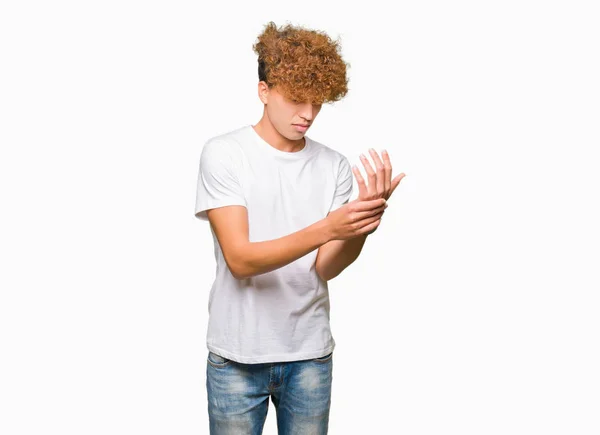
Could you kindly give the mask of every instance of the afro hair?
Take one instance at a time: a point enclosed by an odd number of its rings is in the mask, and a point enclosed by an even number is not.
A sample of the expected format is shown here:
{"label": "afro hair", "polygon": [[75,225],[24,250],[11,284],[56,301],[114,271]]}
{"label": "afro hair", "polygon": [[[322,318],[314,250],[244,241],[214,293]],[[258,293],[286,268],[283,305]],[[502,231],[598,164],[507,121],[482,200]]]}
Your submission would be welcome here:
{"label": "afro hair", "polygon": [[253,50],[258,56],[258,69],[259,81],[265,81],[270,88],[277,88],[278,92],[295,102],[310,102],[314,104],[320,104],[337,101],[343,98],[348,92],[347,68],[351,65],[344,61],[339,53],[340,47],[339,38],[335,42],[325,33],[321,31],[308,29],[288,24],[278,29],[274,22],[269,22],[264,29],[253,46]]}

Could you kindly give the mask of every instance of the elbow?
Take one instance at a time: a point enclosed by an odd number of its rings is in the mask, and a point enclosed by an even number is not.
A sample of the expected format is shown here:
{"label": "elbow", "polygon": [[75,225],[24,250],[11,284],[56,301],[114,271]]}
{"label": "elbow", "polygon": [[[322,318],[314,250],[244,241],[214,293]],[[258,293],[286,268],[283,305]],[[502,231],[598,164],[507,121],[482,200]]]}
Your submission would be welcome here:
{"label": "elbow", "polygon": [[242,261],[241,257],[236,259],[228,258],[225,259],[230,272],[235,279],[240,280],[250,278],[256,275],[256,274],[246,261]]}
{"label": "elbow", "polygon": [[321,262],[317,261],[315,268],[316,272],[320,279],[326,282],[331,280],[335,278],[341,274],[346,268],[356,260],[356,257],[350,260],[349,263],[345,264],[338,263],[334,264],[333,263],[325,264],[325,262]]}
{"label": "elbow", "polygon": [[319,263],[317,262],[315,269],[318,276],[321,280],[326,282],[330,280],[336,276],[334,276],[328,275],[326,271],[324,270],[323,269]]}
{"label": "elbow", "polygon": [[232,274],[234,278],[238,280],[242,280],[250,278],[256,275],[248,272],[243,272],[238,270],[238,271],[235,272],[231,271]]}
{"label": "elbow", "polygon": [[249,278],[249,276],[242,275],[237,273],[234,273],[232,270],[231,272],[233,277],[237,280],[243,280]]}
{"label": "elbow", "polygon": [[317,272],[317,273],[319,277],[322,281],[327,282],[338,276],[340,274],[331,274],[329,275],[322,273]]}
{"label": "elbow", "polygon": [[238,247],[238,249],[232,250],[222,251],[223,256],[226,264],[231,274],[235,279],[240,280],[246,279],[253,276],[249,267],[246,260],[248,255],[244,255],[243,251],[244,250]]}
{"label": "elbow", "polygon": [[253,275],[249,274],[247,268],[246,268],[241,264],[237,262],[233,262],[229,261],[226,260],[226,262],[230,272],[235,279],[240,280],[246,279],[252,276]]}
{"label": "elbow", "polygon": [[331,279],[318,272],[317,273],[317,274],[320,280],[324,282],[330,281],[328,280]]}
{"label": "elbow", "polygon": [[232,276],[237,280],[241,280],[246,278],[245,276],[238,271],[238,269],[230,267],[232,266],[230,265],[228,265],[229,270]]}

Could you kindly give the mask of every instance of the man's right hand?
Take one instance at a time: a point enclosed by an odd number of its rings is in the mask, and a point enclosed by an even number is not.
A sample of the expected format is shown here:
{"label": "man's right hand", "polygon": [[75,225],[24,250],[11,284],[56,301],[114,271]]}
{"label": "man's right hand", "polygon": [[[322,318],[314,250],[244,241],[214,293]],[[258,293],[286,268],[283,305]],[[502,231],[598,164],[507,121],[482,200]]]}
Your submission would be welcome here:
{"label": "man's right hand", "polygon": [[330,240],[342,240],[351,239],[361,235],[368,234],[376,229],[380,222],[382,214],[387,206],[385,199],[379,198],[372,200],[364,201],[356,199],[329,213],[325,219],[328,223],[330,235]]}

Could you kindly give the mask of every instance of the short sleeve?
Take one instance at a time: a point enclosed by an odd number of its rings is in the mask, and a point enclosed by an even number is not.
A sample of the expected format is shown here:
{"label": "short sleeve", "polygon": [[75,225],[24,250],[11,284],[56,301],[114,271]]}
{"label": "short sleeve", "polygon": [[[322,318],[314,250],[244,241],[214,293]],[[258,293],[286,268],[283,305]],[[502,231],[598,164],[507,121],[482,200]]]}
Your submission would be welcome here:
{"label": "short sleeve", "polygon": [[231,205],[238,205],[247,206],[241,185],[239,181],[240,177],[238,159],[232,153],[231,145],[223,142],[210,140],[204,146],[200,158],[195,207],[195,217],[205,221],[209,220],[205,210]]}
{"label": "short sleeve", "polygon": [[331,206],[329,212],[333,211],[348,203],[353,191],[353,175],[350,163],[346,157],[342,155],[338,171],[337,183],[334,198]]}

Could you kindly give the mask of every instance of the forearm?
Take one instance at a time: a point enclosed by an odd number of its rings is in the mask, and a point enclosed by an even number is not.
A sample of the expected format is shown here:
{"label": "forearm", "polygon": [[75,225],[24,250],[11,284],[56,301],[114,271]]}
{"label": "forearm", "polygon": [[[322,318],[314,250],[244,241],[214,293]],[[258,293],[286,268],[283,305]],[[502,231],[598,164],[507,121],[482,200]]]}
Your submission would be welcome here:
{"label": "forearm", "polygon": [[302,257],[323,245],[331,239],[330,230],[325,218],[303,229],[283,237],[271,240],[258,242],[248,242],[236,251],[235,271],[231,271],[237,279],[243,279],[269,272],[284,266]]}
{"label": "forearm", "polygon": [[319,250],[316,261],[316,270],[320,277],[325,281],[332,279],[339,275],[340,273],[357,259],[361,252],[368,235],[362,235],[351,239],[343,240],[332,240],[322,246]]}

